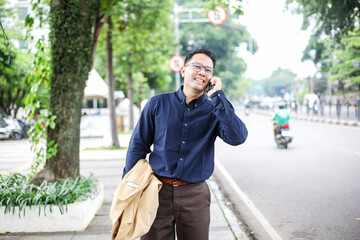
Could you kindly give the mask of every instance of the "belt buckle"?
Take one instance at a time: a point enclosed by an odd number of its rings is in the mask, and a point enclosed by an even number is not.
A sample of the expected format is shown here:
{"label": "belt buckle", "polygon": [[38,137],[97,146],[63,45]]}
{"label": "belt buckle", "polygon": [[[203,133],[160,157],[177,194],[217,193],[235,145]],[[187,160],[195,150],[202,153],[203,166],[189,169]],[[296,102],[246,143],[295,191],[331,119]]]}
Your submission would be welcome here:
{"label": "belt buckle", "polygon": [[174,179],[173,180],[172,184],[175,188],[175,186],[179,186],[180,185],[176,184],[176,181],[178,180]]}

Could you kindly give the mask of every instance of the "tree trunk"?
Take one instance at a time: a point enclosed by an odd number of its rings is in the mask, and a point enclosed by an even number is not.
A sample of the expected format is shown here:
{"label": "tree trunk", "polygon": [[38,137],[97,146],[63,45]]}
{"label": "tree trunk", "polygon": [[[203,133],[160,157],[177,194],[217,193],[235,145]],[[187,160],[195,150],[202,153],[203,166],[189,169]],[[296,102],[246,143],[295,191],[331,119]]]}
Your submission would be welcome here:
{"label": "tree trunk", "polygon": [[0,114],[5,113],[5,108],[4,101],[5,103],[4,94],[4,90],[2,89],[0,89]]}
{"label": "tree trunk", "polygon": [[137,105],[139,109],[140,114],[142,111],[142,107],[141,105],[142,99],[143,83],[144,82],[140,81],[138,89],[138,94],[139,98],[138,96],[138,101]]}
{"label": "tree trunk", "polygon": [[134,102],[133,91],[132,82],[133,84],[132,73],[130,72],[126,75],[128,75],[128,90],[129,108],[129,129],[131,132],[134,128],[134,123],[133,108]]}
{"label": "tree trunk", "polygon": [[22,97],[23,97],[22,92],[23,94],[24,90],[20,89],[20,86],[17,90],[15,97],[12,104],[13,116],[16,119],[19,106],[20,106]]}
{"label": "tree trunk", "polygon": [[75,179],[79,174],[79,156],[80,134],[80,122],[84,88],[90,71],[91,57],[93,42],[92,30],[97,8],[97,1],[82,0],[66,1],[52,0],[50,8],[50,27],[51,31],[50,35],[52,64],[51,86],[49,104],[49,111],[57,117],[55,121],[56,125],[55,129],[47,128],[47,142],[54,140],[58,145],[56,156],[47,159],[44,169],[39,172],[32,180],[32,183],[39,184],[44,180],[53,181],[66,178]]}
{"label": "tree trunk", "polygon": [[112,53],[113,53],[112,46],[112,30],[113,26],[112,21],[110,15],[107,22],[108,23],[107,40],[107,69],[106,73],[108,82],[108,89],[109,89],[107,102],[108,100],[108,107],[110,114],[111,137],[112,139],[112,146],[115,147],[119,148],[120,147],[118,137],[117,127],[116,120],[115,110],[114,89],[115,91],[114,82],[113,70]]}
{"label": "tree trunk", "polygon": [[11,89],[8,89],[8,106],[6,106],[7,111],[6,112],[7,115],[11,116],[11,111],[13,102],[12,93]]}

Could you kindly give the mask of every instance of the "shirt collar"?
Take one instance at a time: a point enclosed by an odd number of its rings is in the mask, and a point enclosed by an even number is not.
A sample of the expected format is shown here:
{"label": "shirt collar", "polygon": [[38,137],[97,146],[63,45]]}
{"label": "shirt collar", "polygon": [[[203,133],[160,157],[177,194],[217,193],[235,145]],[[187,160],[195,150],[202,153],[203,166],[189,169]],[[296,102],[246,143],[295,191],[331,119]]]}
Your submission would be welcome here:
{"label": "shirt collar", "polygon": [[[186,98],[184,94],[183,93],[183,85],[176,91],[176,95],[179,101],[183,104],[187,103],[186,102]],[[198,106],[199,105],[206,101],[208,99],[206,94],[204,91],[204,94],[197,99],[195,104]]]}
{"label": "shirt collar", "polygon": [[182,86],[177,90],[176,95],[179,101],[183,104],[186,102],[185,99],[185,95],[184,95],[182,90],[183,88],[183,86]]}

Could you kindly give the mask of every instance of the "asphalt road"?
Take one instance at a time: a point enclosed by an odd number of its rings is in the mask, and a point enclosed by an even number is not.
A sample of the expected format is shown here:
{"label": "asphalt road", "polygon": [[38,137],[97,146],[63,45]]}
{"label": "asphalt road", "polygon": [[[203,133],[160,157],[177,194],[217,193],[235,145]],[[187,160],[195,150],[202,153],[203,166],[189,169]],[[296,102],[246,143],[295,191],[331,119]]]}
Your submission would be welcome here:
{"label": "asphalt road", "polygon": [[[253,203],[262,215],[283,240],[291,239],[360,240],[360,150],[359,146],[360,128],[309,122],[294,120],[290,122],[290,127],[294,134],[294,141],[290,144],[288,149],[278,149],[273,139],[272,124],[269,117],[252,114],[248,116],[239,115],[247,125],[249,132],[249,137],[243,145],[235,147],[225,144],[221,139],[217,141],[216,152],[216,157],[220,161],[237,185]],[[220,180],[222,189],[229,198],[237,214],[253,233],[254,238],[259,240],[273,239],[256,218],[224,178],[216,170],[216,175]]]}

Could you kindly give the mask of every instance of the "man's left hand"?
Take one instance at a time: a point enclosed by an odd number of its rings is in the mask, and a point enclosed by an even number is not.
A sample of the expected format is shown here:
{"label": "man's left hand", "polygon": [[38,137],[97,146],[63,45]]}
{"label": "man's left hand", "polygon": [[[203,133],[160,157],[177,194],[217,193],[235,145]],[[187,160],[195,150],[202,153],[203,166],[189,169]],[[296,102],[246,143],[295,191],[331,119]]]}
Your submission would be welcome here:
{"label": "man's left hand", "polygon": [[210,80],[211,85],[215,86],[211,90],[207,92],[208,97],[209,97],[215,92],[222,89],[222,82],[221,78],[217,77],[212,77]]}

